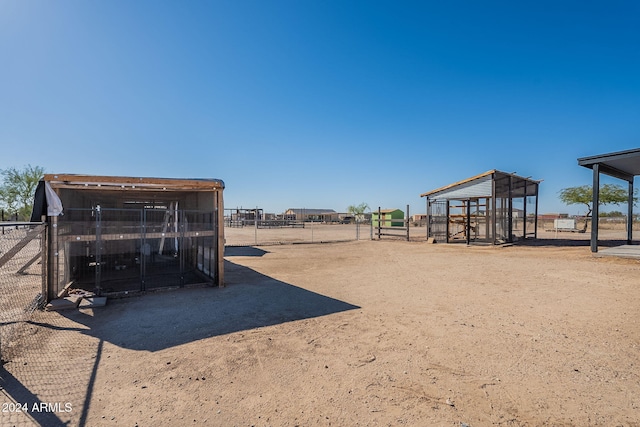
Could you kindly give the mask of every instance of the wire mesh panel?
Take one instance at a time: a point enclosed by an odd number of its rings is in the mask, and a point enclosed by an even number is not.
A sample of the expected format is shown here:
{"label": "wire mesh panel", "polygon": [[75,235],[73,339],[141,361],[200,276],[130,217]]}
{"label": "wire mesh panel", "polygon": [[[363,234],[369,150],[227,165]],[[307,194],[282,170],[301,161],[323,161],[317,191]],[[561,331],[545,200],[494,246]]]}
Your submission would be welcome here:
{"label": "wire mesh panel", "polygon": [[139,291],[141,286],[141,267],[139,254],[141,246],[142,218],[142,211],[138,209],[105,209],[97,206],[93,209],[68,209],[59,220],[58,244],[60,265],[58,269],[59,287],[70,286],[100,293],[104,292]]}
{"label": "wire mesh panel", "polygon": [[216,261],[217,259],[216,246],[217,231],[215,228],[215,213],[210,211],[182,211],[182,250],[179,251],[180,255],[182,276],[181,275],[182,284],[186,285],[204,283],[209,283],[215,280],[218,274]]}
{"label": "wire mesh panel", "polygon": [[102,292],[109,293],[127,291],[141,291],[141,266],[140,253],[142,245],[141,233],[143,229],[142,218],[142,211],[138,209],[104,209],[99,209],[97,217],[97,263],[96,268],[97,272],[96,281],[97,288]]}
{"label": "wire mesh panel", "polygon": [[264,220],[257,223],[246,222],[243,226],[225,223],[225,238],[227,246],[243,246],[297,243],[313,243],[350,241],[370,238],[369,224],[355,223],[323,222],[284,220]]}
{"label": "wire mesh panel", "polygon": [[525,198],[523,197],[512,198],[512,238],[517,240],[525,238],[525,222],[526,218],[524,217],[525,209]]}
{"label": "wire mesh panel", "polygon": [[55,293],[64,288],[67,283],[74,282],[77,286],[92,290],[96,285],[97,270],[99,263],[96,257],[96,237],[97,213],[95,209],[76,209],[68,208],[63,216],[58,217],[57,231],[58,247],[58,265],[53,267],[58,271],[58,281]]}
{"label": "wire mesh panel", "polygon": [[190,284],[214,282],[218,274],[216,262],[217,232],[215,228],[215,213],[211,211],[186,211],[177,209],[177,203],[166,206],[136,209],[101,208],[97,206],[93,209],[69,209],[59,223],[58,246],[60,251],[59,276],[59,290],[70,283],[72,287],[104,294],[120,294],[164,287],[176,287]]}
{"label": "wire mesh panel", "polygon": [[496,207],[495,216],[495,242],[509,242],[509,209],[508,205],[509,199],[505,197],[496,197],[495,200]]}
{"label": "wire mesh panel", "polygon": [[179,239],[181,235],[178,212],[175,208],[168,207],[167,209],[144,209],[145,236],[142,249],[143,269],[143,279],[144,289],[150,289],[171,286],[179,286],[181,282],[180,260],[179,256],[181,247]]}
{"label": "wire mesh panel", "polygon": [[436,241],[443,242],[447,242],[447,225],[448,221],[447,210],[447,201],[443,200],[438,200],[434,201],[429,201],[428,210],[429,208],[429,216],[428,233],[429,237],[433,237]]}
{"label": "wire mesh panel", "polygon": [[29,319],[34,310],[44,303],[43,286],[43,275],[41,259],[41,251],[45,234],[45,226],[8,226],[0,225],[0,357],[4,360],[8,360],[20,335],[25,321]]}

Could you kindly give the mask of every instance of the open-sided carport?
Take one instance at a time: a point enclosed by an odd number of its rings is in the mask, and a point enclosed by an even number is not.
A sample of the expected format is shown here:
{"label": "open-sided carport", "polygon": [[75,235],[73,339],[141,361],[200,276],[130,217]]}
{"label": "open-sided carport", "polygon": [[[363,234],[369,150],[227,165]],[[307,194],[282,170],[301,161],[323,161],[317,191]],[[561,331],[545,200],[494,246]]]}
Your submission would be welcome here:
{"label": "open-sided carport", "polygon": [[640,148],[635,149],[580,158],[578,160],[579,165],[593,170],[593,205],[592,216],[591,243],[591,252],[598,252],[598,223],[597,219],[599,216],[599,186],[601,173],[626,181],[628,184],[628,209],[627,234],[627,244],[632,245],[633,233],[632,226],[633,222],[634,188],[634,177],[640,174]]}

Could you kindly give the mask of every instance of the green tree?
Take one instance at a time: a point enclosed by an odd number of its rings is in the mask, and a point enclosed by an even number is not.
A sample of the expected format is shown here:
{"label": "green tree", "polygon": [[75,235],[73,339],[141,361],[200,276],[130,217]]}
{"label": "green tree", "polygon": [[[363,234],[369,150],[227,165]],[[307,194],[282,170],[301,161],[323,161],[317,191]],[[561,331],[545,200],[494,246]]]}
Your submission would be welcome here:
{"label": "green tree", "polygon": [[599,216],[602,217],[623,217],[626,215],[619,211],[611,211],[609,212],[603,212],[599,213]]}
{"label": "green tree", "polygon": [[33,199],[37,185],[44,174],[44,168],[37,166],[33,167],[29,165],[21,169],[13,167],[0,171],[2,178],[2,182],[0,185],[0,206],[8,212],[10,216],[17,215],[18,220],[26,221],[30,219]]}
{"label": "green tree", "polygon": [[[593,208],[593,191],[591,185],[582,185],[584,186],[571,187],[560,190],[559,197],[562,202],[568,205],[579,204],[585,205],[587,209],[583,230],[587,230],[588,221],[591,216]],[[599,206],[610,205],[620,205],[628,202],[628,191],[619,185],[613,184],[605,184],[600,186],[599,197]],[[634,197],[634,204],[637,200],[637,197]],[[634,193],[637,195],[637,191]]]}
{"label": "green tree", "polygon": [[356,220],[356,222],[362,222],[364,218],[364,215],[365,211],[370,209],[368,204],[363,202],[364,203],[362,203],[358,205],[352,205],[348,206],[347,211],[349,214],[353,215]]}

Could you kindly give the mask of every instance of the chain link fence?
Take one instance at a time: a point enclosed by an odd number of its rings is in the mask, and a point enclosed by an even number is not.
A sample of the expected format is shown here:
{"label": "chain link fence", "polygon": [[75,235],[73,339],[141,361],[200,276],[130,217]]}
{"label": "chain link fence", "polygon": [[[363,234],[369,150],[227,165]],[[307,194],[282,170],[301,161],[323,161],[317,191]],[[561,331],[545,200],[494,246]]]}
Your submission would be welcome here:
{"label": "chain link fence", "polygon": [[30,417],[26,416],[18,402],[15,392],[22,384],[8,370],[11,361],[19,360],[31,345],[29,337],[33,329],[30,323],[36,310],[44,303],[42,288],[43,284],[41,254],[45,227],[25,224],[0,223],[0,357],[2,365],[0,372],[2,395],[0,418],[0,424],[14,426],[39,425]]}
{"label": "chain link fence", "polygon": [[34,311],[44,303],[43,290],[43,270],[41,260],[41,253],[45,229],[43,225],[0,225],[0,358],[4,361],[8,360],[15,351],[15,346],[25,321],[30,319]]}
{"label": "chain link fence", "polygon": [[22,224],[0,223],[0,354],[2,361],[0,368],[0,426],[38,426],[49,427],[85,425],[96,369],[101,354],[102,342],[98,340],[79,340],[78,335],[87,329],[73,319],[74,313],[47,312],[42,309],[45,302],[43,288],[43,270],[41,252],[45,237],[46,229],[42,224]]}
{"label": "chain link fence", "polygon": [[285,244],[342,242],[361,240],[371,240],[373,231],[369,223],[353,223],[343,224],[339,223],[301,222],[285,225],[281,225],[275,222],[271,225],[267,220],[256,223],[252,221],[240,226],[233,226],[225,225],[225,246],[259,246]]}

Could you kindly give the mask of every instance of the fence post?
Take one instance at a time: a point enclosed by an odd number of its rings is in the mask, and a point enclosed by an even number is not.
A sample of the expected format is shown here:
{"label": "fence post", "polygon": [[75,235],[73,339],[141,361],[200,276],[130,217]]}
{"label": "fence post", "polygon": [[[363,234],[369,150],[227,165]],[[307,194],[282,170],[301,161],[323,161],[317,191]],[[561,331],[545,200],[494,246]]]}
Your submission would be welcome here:
{"label": "fence post", "polygon": [[373,240],[373,218],[371,218],[370,221],[370,240]]}
{"label": "fence post", "polygon": [[409,206],[407,203],[406,210],[407,214],[406,221],[405,226],[406,224],[407,237],[407,241],[410,241],[410,233],[409,231],[410,223]]}
{"label": "fence post", "polygon": [[49,268],[49,254],[47,250],[48,246],[49,238],[49,224],[45,215],[42,215],[41,218],[42,223],[45,223],[45,227],[41,235],[40,247],[41,259],[41,279],[42,285],[41,290],[42,298],[45,303],[49,301],[47,291],[48,287],[47,280]]}
{"label": "fence post", "polygon": [[101,207],[98,203],[96,206],[96,272],[96,293],[99,297],[101,294],[101,279],[103,242],[102,241],[102,214]]}

